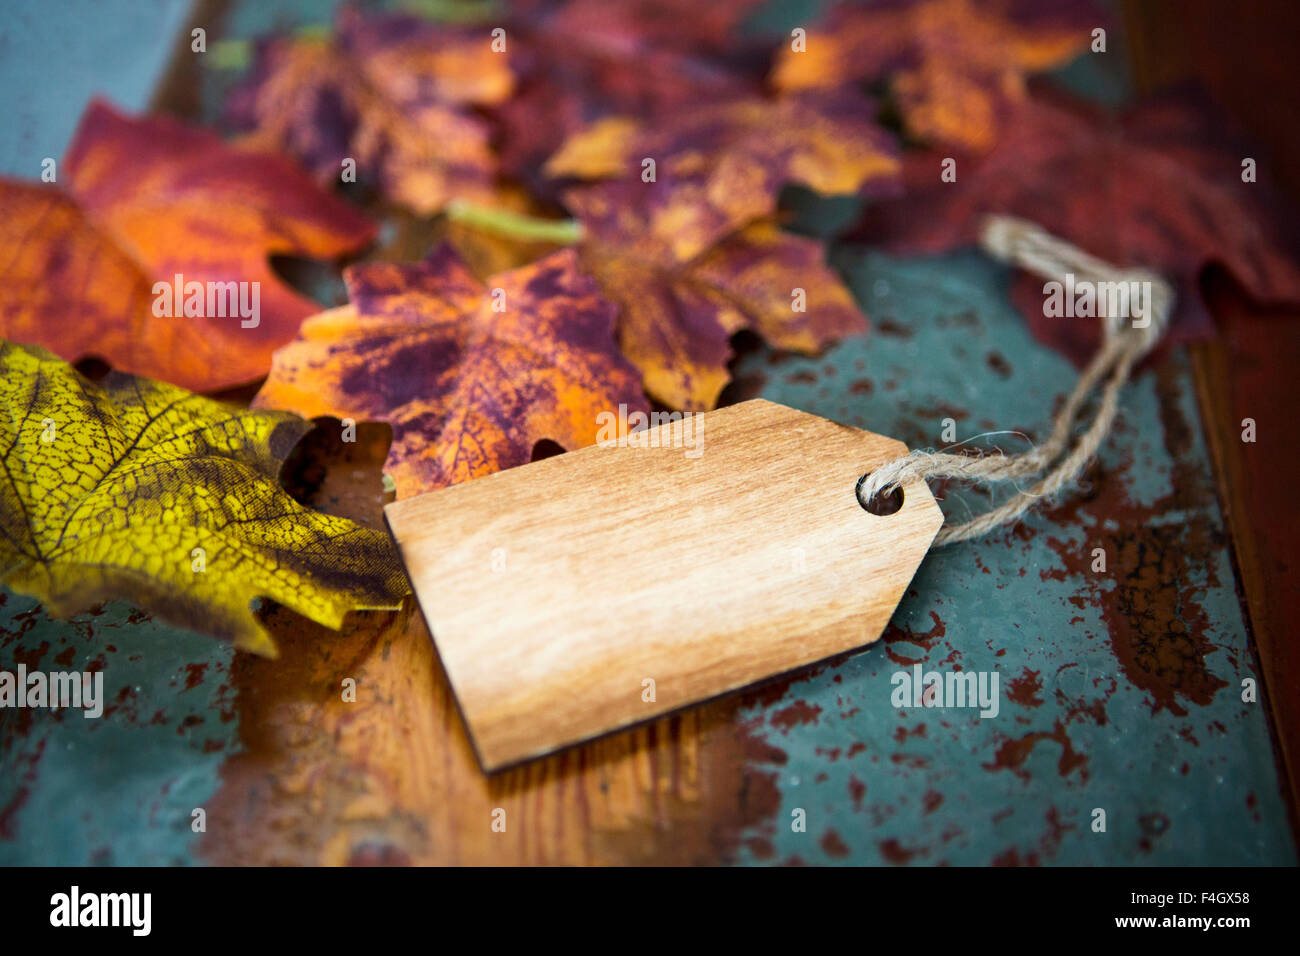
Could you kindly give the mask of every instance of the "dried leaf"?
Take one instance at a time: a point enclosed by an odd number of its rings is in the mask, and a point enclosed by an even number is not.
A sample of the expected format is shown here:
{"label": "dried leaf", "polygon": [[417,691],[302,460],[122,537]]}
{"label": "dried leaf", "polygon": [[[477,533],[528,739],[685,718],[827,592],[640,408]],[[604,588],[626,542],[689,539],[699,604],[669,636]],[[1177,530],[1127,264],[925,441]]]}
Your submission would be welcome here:
{"label": "dried leaf", "polygon": [[6,410],[0,509],[0,583],[41,600],[50,612],[64,617],[108,599],[122,598],[183,626],[199,628],[248,650],[273,656],[276,646],[249,609],[253,598],[269,597],[328,627],[339,628],[348,609],[397,608],[407,590],[402,569],[385,534],[301,507],[278,486],[277,475],[284,458],[309,426],[294,416],[237,409],[166,384],[116,372],[94,384],[43,348],[0,343],[0,378]]}
{"label": "dried leaf", "polygon": [[304,321],[299,339],[278,352],[269,378],[254,404],[292,410],[307,417],[331,415],[388,422],[394,431],[387,467],[401,498],[529,462],[535,443],[547,438],[569,449],[596,441],[599,414],[625,403],[631,409],[646,409],[635,370],[617,354],[613,337],[613,310],[591,280],[579,273],[573,250],[563,250],[533,264],[492,277],[484,287],[448,246],[441,246],[418,265],[366,264],[346,270],[351,304]]}
{"label": "dried leaf", "polygon": [[340,9],[333,37],[287,37],[270,39],[260,46],[256,66],[248,80],[230,95],[226,115],[237,128],[251,130],[250,144],[295,155],[325,183],[340,183],[344,160],[354,160],[358,176],[373,179],[384,196],[424,216],[436,214],[453,198],[490,202],[498,164],[490,147],[490,126],[472,108],[500,104],[511,94],[514,80],[505,55],[493,51],[488,31],[435,25],[406,14],[364,16],[346,5]]}
{"label": "dried leaf", "polygon": [[742,329],[752,329],[775,347],[813,353],[837,338],[865,331],[866,321],[838,276],[826,266],[821,243],[779,231],[773,222],[761,220],[728,232],[728,216],[706,206],[688,207],[691,219],[681,219],[669,191],[637,182],[618,181],[576,189],[565,200],[582,222],[587,235],[580,248],[583,267],[599,281],[607,296],[620,306],[618,333],[621,350],[641,371],[646,392],[669,407],[687,410],[711,410],[728,380],[729,336]]}
{"label": "dried leaf", "polygon": [[754,68],[742,58],[728,55],[737,45],[735,28],[761,0],[729,0],[701,5],[691,0],[634,0],[612,3],[602,0],[570,0],[564,3],[517,4],[509,24],[511,62],[520,79],[518,92],[495,113],[503,132],[500,145],[503,167],[545,195],[549,184],[535,177],[540,166],[570,136],[600,117],[617,113],[658,120],[693,104],[757,94],[761,86],[761,67]]}
{"label": "dried leaf", "polygon": [[718,54],[741,44],[740,30],[747,18],[764,5],[765,0],[715,0],[705,5],[692,0],[621,0],[617,4],[604,0],[566,0],[556,6],[552,26],[575,35],[583,34],[585,42],[613,51],[635,45],[654,48]]}
{"label": "dried leaf", "polygon": [[[908,162],[909,197],[869,208],[857,235],[904,253],[932,253],[974,242],[984,214],[1023,216],[1101,258],[1119,265],[1149,267],[1178,283],[1171,341],[1208,334],[1214,327],[1200,299],[1198,277],[1209,262],[1223,263],[1256,300],[1300,304],[1300,277],[1287,224],[1280,222],[1264,182],[1242,182],[1242,146],[1225,142],[1222,130],[1208,112],[1176,100],[1159,101],[1117,117],[1064,98],[1039,95],[1025,103],[996,150],[977,161],[960,161],[957,183],[939,182],[940,156],[923,154]],[[1017,286],[1017,299],[1039,337],[1079,358],[1092,353],[1101,333],[1097,322],[1044,317],[1042,281],[1025,279]]]}
{"label": "dried leaf", "polygon": [[700,106],[654,124],[617,116],[603,119],[571,138],[546,165],[548,175],[593,179],[624,176],[642,179],[645,159],[654,159],[656,181],[670,188],[658,190],[668,199],[656,209],[657,216],[684,224],[699,222],[698,210],[707,210],[714,225],[702,236],[678,239],[702,250],[724,233],[775,212],[781,187],[794,182],[825,196],[859,193],[881,195],[896,191],[901,165],[891,137],[873,123],[871,102],[848,92],[834,95],[786,97],[776,100],[754,98]]}
{"label": "dried leaf", "polygon": [[796,52],[791,44],[781,50],[771,80],[780,91],[804,91],[888,78],[896,105],[910,134],[919,139],[979,150],[991,148],[997,140],[999,123],[1008,108],[1023,98],[1026,76],[1065,65],[1090,47],[1092,29],[1102,22],[1089,5],[1075,0],[1034,1],[1012,0],[886,0],[877,4],[836,6],[824,29],[808,31],[805,50]]}
{"label": "dried leaf", "polygon": [[[165,118],[129,119],[100,102],[90,105],[57,172],[64,189],[0,179],[0,240],[8,250],[9,262],[0,291],[0,337],[43,345],[72,360],[97,354],[119,369],[163,379],[197,390],[213,390],[249,382],[265,375],[273,349],[292,338],[301,319],[320,308],[288,287],[272,272],[267,256],[281,254],[330,259],[358,249],[373,238],[374,227],[348,205],[321,192],[305,175],[278,158],[228,149],[212,135]],[[204,315],[156,315],[155,283],[173,284],[178,274],[187,283],[245,283],[250,307],[256,289],[259,315],[245,320],[222,295],[219,309],[209,309],[204,295]]]}

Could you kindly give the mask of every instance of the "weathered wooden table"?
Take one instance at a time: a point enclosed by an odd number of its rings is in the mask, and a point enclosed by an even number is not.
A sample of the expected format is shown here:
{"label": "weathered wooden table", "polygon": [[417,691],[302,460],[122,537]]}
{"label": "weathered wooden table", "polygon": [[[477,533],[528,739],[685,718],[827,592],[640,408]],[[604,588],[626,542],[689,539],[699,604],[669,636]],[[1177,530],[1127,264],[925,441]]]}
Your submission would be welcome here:
{"label": "weathered wooden table", "polygon": [[[480,771],[423,622],[416,612],[359,615],[338,635],[277,607],[264,612],[283,655],[263,661],[114,603],[60,622],[24,596],[0,593],[0,668],[103,668],[109,704],[102,720],[49,711],[0,710],[0,863],[1032,863],[1295,863],[1296,857],[1265,701],[1242,702],[1242,680],[1260,677],[1218,498],[1188,355],[1179,349],[1142,372],[1123,394],[1123,418],[1077,495],[987,539],[931,553],[879,644],[755,689],[489,778]],[[933,259],[900,259],[844,246],[834,254],[873,321],[873,332],[810,360],[752,347],[739,361],[729,399],[761,396],[923,446],[940,444],[944,418],[956,422],[959,438],[1004,429],[1042,438],[1051,408],[1075,376],[1067,360],[1034,341],[1008,299],[1009,273],[972,251]],[[385,434],[365,427],[358,445],[319,451],[329,471],[312,504],[379,525]],[[927,669],[998,671],[1003,689],[998,714],[891,706],[891,675],[920,663]],[[219,23],[222,36],[246,36],[324,16],[309,3],[233,4]],[[102,77],[121,106],[142,108],[169,52],[140,39],[129,78]],[[4,66],[10,81],[56,58],[29,35],[27,52]],[[201,73],[187,93],[210,120],[220,79]],[[31,176],[26,147],[7,152],[8,173]],[[50,117],[51,137],[68,135],[73,116]],[[357,679],[358,702],[341,701],[342,678]],[[73,30],[94,30],[98,10],[85,9]],[[1107,554],[1106,572],[1091,570],[1097,547]],[[506,810],[506,832],[491,827],[496,808]],[[0,29],[10,43],[21,26],[12,18]],[[186,16],[174,13],[171,28],[189,34]],[[1020,449],[1024,439],[1001,435],[1003,448]],[[205,832],[193,829],[194,810],[204,810]]]}

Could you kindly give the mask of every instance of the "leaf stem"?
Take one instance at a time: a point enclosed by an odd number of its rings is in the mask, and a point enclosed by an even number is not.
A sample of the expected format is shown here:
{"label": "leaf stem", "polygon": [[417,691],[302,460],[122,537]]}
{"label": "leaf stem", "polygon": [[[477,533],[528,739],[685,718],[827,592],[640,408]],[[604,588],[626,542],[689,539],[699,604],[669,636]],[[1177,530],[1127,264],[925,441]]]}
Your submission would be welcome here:
{"label": "leaf stem", "polygon": [[[252,61],[253,41],[248,38],[227,38],[213,42],[208,64],[216,70],[245,70]],[[294,38],[306,40],[313,39],[319,40],[328,39],[332,28],[326,23],[314,23],[300,26],[292,30]]]}
{"label": "leaf stem", "polygon": [[216,41],[212,45],[207,62],[216,70],[242,70],[247,68],[251,60],[251,43],[245,39],[224,39]]}
{"label": "leaf stem", "polygon": [[577,242],[583,237],[582,225],[577,220],[556,220],[533,217],[503,209],[478,205],[460,200],[452,200],[446,208],[446,214],[451,221],[458,222],[509,237],[529,241],[541,241],[567,245]]}
{"label": "leaf stem", "polygon": [[426,19],[440,22],[461,23],[482,23],[495,16],[500,17],[504,11],[501,4],[495,0],[397,0],[394,6],[398,9],[421,16]]}

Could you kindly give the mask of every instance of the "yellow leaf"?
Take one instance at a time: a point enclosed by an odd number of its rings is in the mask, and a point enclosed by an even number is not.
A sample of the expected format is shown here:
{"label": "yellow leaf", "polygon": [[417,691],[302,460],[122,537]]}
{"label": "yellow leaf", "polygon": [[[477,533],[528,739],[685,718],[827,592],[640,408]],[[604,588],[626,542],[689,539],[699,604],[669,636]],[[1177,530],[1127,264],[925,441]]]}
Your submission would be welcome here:
{"label": "yellow leaf", "polygon": [[0,399],[7,411],[0,437],[0,583],[41,600],[52,614],[66,616],[107,599],[122,598],[172,621],[234,642],[239,647],[273,657],[276,648],[249,608],[254,597],[269,597],[324,625],[339,628],[348,609],[396,609],[409,588],[386,534],[302,507],[278,485],[277,476],[284,458],[310,426],[295,416],[232,407],[167,384],[116,372],[93,384],[45,349],[0,342]]}
{"label": "yellow leaf", "polygon": [[571,177],[581,179],[598,179],[620,174],[631,159],[630,154],[643,130],[641,123],[629,117],[613,116],[602,118],[570,137],[546,163],[543,172],[551,178]]}

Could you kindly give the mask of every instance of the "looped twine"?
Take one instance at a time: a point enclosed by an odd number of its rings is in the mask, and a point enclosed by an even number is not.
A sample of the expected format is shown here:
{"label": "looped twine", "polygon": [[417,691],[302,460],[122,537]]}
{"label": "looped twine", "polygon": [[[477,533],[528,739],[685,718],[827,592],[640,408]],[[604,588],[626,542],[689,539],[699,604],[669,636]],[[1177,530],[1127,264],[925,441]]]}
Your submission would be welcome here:
{"label": "looped twine", "polygon": [[[1001,505],[966,523],[942,528],[934,540],[936,546],[979,536],[1004,523],[1016,519],[1035,503],[1072,483],[1108,434],[1117,413],[1119,395],[1137,362],[1155,346],[1166,329],[1176,299],[1171,285],[1158,275],[1145,269],[1126,269],[1107,263],[1050,234],[1032,222],[1007,216],[991,216],[982,224],[979,245],[998,260],[1017,266],[1051,281],[1063,281],[1068,273],[1099,286],[1103,283],[1149,283],[1147,315],[1140,321],[1118,314],[1104,314],[1104,341],[1080,376],[1072,393],[1055,417],[1050,437],[1042,444],[1020,455],[999,454],[975,456],[919,450],[875,468],[858,487],[859,502],[865,503],[898,487],[928,478],[954,478],[977,484],[1041,477]],[[1086,400],[1100,386],[1102,395],[1092,419],[1072,446],[1069,440]],[[1110,295],[1107,305],[1117,300]]]}

